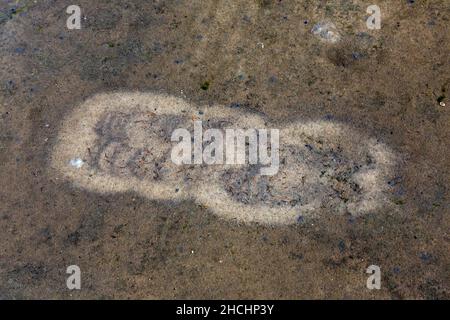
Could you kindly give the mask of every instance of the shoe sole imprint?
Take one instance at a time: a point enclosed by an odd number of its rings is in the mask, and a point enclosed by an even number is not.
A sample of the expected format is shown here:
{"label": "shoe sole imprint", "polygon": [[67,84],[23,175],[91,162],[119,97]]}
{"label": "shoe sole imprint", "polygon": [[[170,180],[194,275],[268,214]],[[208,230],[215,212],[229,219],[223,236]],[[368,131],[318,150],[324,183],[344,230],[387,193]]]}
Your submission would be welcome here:
{"label": "shoe sole imprint", "polygon": [[[51,166],[58,176],[62,176],[78,187],[101,193],[109,193],[133,191],[149,199],[175,201],[192,200],[207,208],[220,217],[241,222],[279,225],[297,223],[299,216],[318,216],[322,210],[355,215],[373,212],[387,204],[387,185],[397,158],[388,147],[373,138],[367,137],[345,124],[328,121],[291,122],[280,129],[280,170],[275,176],[261,176],[256,165],[175,165],[170,158],[170,152],[174,143],[170,140],[173,130],[180,128],[192,129],[194,120],[202,120],[204,128],[235,129],[271,129],[270,122],[260,115],[240,109],[220,106],[204,107],[195,106],[182,99],[167,95],[151,93],[118,92],[96,95],[75,108],[63,121],[52,155]],[[83,166],[70,165],[72,159],[81,159]]]}

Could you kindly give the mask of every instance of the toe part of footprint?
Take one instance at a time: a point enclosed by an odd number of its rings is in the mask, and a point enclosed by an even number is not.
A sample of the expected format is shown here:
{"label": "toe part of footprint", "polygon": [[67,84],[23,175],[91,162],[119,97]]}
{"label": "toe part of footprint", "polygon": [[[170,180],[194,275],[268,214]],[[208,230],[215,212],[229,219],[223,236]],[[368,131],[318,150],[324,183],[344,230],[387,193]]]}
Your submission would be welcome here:
{"label": "toe part of footprint", "polygon": [[361,215],[381,209],[386,202],[386,186],[395,161],[395,156],[386,146],[353,130],[346,125],[323,121],[302,123],[294,123],[281,130],[280,157],[280,165],[278,173],[273,176],[260,175],[258,166],[231,167],[222,172],[210,172],[209,179],[214,178],[215,184],[202,183],[196,200],[213,209],[216,214],[243,222],[255,222],[267,224],[291,224],[296,222],[300,216],[317,216],[324,213]]}

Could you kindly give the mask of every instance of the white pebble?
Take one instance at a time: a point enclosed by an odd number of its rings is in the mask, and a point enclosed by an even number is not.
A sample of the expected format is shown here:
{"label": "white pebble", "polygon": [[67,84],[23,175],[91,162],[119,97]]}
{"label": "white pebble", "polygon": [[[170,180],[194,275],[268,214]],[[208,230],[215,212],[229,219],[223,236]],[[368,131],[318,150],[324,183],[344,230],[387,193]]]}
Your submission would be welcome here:
{"label": "white pebble", "polygon": [[338,42],[340,40],[340,36],[335,25],[333,23],[329,22],[319,22],[312,28],[311,32],[322,40],[329,42],[334,43]]}
{"label": "white pebble", "polygon": [[78,158],[75,158],[70,160],[70,165],[74,166],[72,167],[81,168],[83,166],[84,162],[82,159]]}

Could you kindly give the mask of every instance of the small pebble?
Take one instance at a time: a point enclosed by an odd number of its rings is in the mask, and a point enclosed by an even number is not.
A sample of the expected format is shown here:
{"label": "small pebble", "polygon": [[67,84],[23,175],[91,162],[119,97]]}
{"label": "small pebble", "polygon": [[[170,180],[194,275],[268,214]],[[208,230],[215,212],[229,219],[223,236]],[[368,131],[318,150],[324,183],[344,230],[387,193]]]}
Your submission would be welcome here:
{"label": "small pebble", "polygon": [[74,166],[72,167],[81,168],[83,166],[84,162],[82,159],[78,158],[75,158],[70,160],[70,165]]}
{"label": "small pebble", "polygon": [[420,255],[420,259],[425,262],[429,261],[430,259],[431,261],[432,256],[431,254],[426,252],[422,252]]}
{"label": "small pebble", "polygon": [[311,32],[315,35],[322,40],[332,43],[336,43],[340,40],[340,36],[335,25],[333,23],[329,22],[319,22],[312,28]]}
{"label": "small pebble", "polygon": [[352,54],[352,58],[355,60],[360,60],[363,56],[361,53],[357,52],[353,52]]}
{"label": "small pebble", "polygon": [[14,51],[16,52],[14,53],[23,54],[25,52],[25,48],[21,47],[16,48]]}
{"label": "small pebble", "polygon": [[346,246],[344,241],[342,239],[340,242],[339,240],[338,248],[339,246],[339,250],[341,253],[345,251]]}

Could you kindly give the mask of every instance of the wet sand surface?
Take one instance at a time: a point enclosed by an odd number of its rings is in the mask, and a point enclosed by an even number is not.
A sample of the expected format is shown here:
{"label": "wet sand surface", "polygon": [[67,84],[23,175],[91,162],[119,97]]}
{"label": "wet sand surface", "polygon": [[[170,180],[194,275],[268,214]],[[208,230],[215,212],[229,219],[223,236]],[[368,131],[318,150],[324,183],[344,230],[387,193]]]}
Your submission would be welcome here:
{"label": "wet sand surface", "polygon": [[[3,1],[0,6],[0,299],[130,298],[149,299],[195,298],[326,299],[450,299],[450,164],[448,148],[450,144],[450,58],[449,1],[376,1],[382,12],[381,30],[369,30],[366,25],[368,2],[358,0],[344,1],[226,0],[204,1],[83,1],[76,3],[82,10],[81,30],[67,30],[67,1]],[[291,122],[326,121],[341,124],[388,147],[397,157],[387,182],[383,205],[362,214],[319,207],[320,214],[299,216],[295,223],[282,225],[225,219],[194,200],[155,200],[131,189],[120,192],[95,192],[56,175],[50,162],[66,118],[95,94],[126,92],[151,92],[179,98],[195,106],[219,106],[230,111],[259,114],[275,128],[286,128]],[[78,264],[82,273],[82,289],[70,291],[66,286],[66,267]],[[381,267],[381,290],[366,289],[366,268],[373,264]],[[323,33],[311,32],[328,23],[335,24],[336,42]],[[351,145],[365,144],[356,134]]]}

